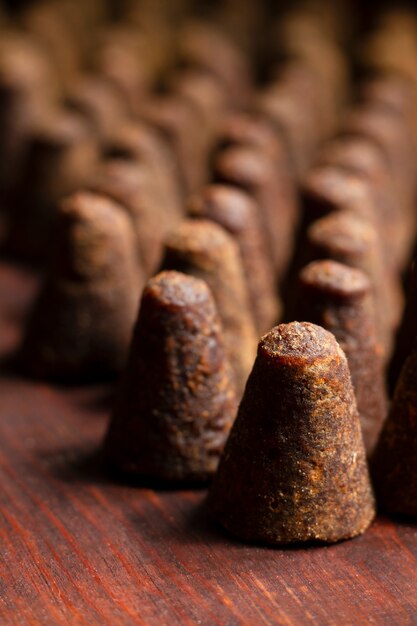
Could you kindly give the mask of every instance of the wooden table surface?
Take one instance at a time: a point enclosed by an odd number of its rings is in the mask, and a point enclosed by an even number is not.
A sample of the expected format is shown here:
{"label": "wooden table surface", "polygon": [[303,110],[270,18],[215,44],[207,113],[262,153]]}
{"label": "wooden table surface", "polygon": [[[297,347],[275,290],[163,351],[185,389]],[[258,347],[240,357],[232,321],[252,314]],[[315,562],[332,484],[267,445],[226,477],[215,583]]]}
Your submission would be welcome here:
{"label": "wooden table surface", "polygon": [[[187,625],[279,624],[283,626],[311,624],[344,626],[363,624],[394,625],[417,624],[417,525],[379,518],[363,537],[332,546],[291,549],[275,549],[242,545],[211,523],[204,507],[205,491],[161,491],[119,484],[103,473],[98,453],[111,405],[111,390],[103,386],[64,388],[22,379],[5,368],[0,383],[0,625],[111,624]],[[12,353],[19,340],[21,320],[36,290],[36,280],[26,272],[3,262],[0,266],[0,348],[3,355]]]}

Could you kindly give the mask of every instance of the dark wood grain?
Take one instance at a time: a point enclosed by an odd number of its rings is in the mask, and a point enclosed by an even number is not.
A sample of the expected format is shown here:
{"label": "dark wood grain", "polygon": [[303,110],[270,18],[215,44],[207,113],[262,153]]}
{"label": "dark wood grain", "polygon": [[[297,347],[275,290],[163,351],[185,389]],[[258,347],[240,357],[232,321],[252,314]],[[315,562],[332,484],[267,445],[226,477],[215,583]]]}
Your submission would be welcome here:
{"label": "dark wood grain", "polygon": [[[111,404],[111,390],[105,387],[56,388],[4,373],[0,382],[0,619],[3,626],[34,624],[105,624],[208,625],[261,624],[300,625],[415,624],[417,619],[417,526],[379,519],[363,537],[333,546],[280,550],[239,544],[211,523],[204,507],[205,491],[161,491],[119,484],[104,474],[98,454]],[[37,284],[34,276],[4,264],[0,269],[0,328],[2,353],[10,353],[18,341],[20,324]]]}

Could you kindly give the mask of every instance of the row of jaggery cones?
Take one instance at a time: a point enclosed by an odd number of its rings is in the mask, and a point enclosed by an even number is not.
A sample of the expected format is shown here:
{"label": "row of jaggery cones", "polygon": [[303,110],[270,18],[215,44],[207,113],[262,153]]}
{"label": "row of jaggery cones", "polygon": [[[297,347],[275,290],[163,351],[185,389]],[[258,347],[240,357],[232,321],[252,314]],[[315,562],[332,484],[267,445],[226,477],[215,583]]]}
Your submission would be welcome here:
{"label": "row of jaggery cones", "polygon": [[[9,210],[8,248],[38,259],[48,250],[47,276],[30,318],[20,358],[31,375],[70,380],[113,375],[124,368],[118,398],[105,444],[105,456],[110,465],[128,474],[177,483],[206,481],[215,475],[209,498],[215,517],[239,538],[279,544],[311,540],[332,542],[362,533],[375,515],[365,449],[372,460],[378,501],[390,511],[415,515],[413,470],[416,460],[413,429],[414,356],[407,360],[385,426],[375,447],[386,412],[384,371],[391,358],[397,327],[401,329],[390,372],[394,384],[416,332],[411,298],[402,322],[401,276],[411,257],[415,234],[416,72],[417,30],[414,14],[385,13],[367,40],[366,64],[379,74],[363,82],[356,103],[339,117],[346,86],[346,60],[339,47],[344,35],[334,13],[311,11],[306,4],[278,20],[282,61],[263,87],[256,89],[249,77],[248,56],[230,39],[193,27],[183,46],[180,65],[170,72],[163,94],[147,93],[129,78],[129,63],[113,67],[115,39],[103,39],[103,53],[69,114],[71,80],[65,91],[66,108],[38,102],[34,96],[49,96],[32,65],[36,56],[24,52],[14,33],[0,48],[3,120],[14,120],[2,163],[13,170],[3,177],[4,202]],[[130,109],[117,118],[106,92]],[[41,28],[43,20],[25,20],[26,28]],[[109,91],[109,72],[118,87]],[[139,316],[131,339],[141,293]],[[79,189],[58,205],[59,198]],[[296,190],[302,180],[301,203]]]}

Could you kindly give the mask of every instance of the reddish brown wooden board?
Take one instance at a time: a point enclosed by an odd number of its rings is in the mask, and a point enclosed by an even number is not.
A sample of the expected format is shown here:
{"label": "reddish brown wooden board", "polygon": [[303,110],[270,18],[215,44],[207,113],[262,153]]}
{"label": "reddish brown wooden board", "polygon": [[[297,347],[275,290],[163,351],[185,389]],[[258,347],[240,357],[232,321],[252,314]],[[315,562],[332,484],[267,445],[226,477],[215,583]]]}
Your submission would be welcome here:
{"label": "reddish brown wooden board", "polygon": [[[417,624],[417,525],[379,519],[363,537],[333,546],[279,550],[239,544],[211,523],[203,506],[204,491],[160,491],[118,484],[105,476],[95,455],[104,432],[111,402],[110,391],[106,387],[58,388],[25,380],[4,372],[0,384],[0,619],[2,626],[34,624],[109,625],[127,624],[184,625],[279,624],[283,626],[310,624],[345,626],[363,624],[392,625]],[[3,353],[10,352],[19,339],[19,323],[36,287],[36,279],[4,263],[0,268],[0,347]]]}

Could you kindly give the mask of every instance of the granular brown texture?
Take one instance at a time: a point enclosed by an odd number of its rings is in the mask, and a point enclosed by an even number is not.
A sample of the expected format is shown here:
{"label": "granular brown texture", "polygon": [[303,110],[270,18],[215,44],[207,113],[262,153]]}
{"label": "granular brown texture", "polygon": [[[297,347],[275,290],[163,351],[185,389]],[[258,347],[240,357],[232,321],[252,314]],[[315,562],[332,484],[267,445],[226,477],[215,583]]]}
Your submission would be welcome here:
{"label": "granular brown texture", "polygon": [[393,513],[412,516],[417,516],[417,438],[416,417],[417,395],[417,347],[415,341],[412,350],[405,363],[400,375],[389,414],[378,442],[372,463],[372,471],[378,504],[382,509]]}
{"label": "granular brown texture", "polygon": [[365,447],[368,454],[372,451],[386,414],[386,400],[382,351],[377,336],[375,305],[370,280],[363,272],[330,260],[310,262],[300,273],[298,285],[298,306],[296,312],[296,319],[307,320],[323,327],[334,335],[347,358],[361,423]]}
{"label": "granular brown texture", "polygon": [[256,333],[251,308],[247,284],[244,274],[237,245],[231,236],[222,228],[213,222],[202,220],[186,220],[166,239],[165,254],[162,266],[165,269],[173,269],[189,274],[206,281],[211,290],[218,309],[224,330],[226,351],[234,372],[238,393],[242,393],[256,353]]}
{"label": "granular brown texture", "polygon": [[54,235],[54,247],[49,266],[49,273],[30,317],[21,357],[25,370],[35,376],[68,380],[97,379],[115,374],[124,364],[137,311],[140,291],[143,285],[143,277],[138,263],[130,219],[118,205],[104,197],[80,191],[62,202]]}
{"label": "granular brown texture", "polygon": [[170,271],[160,273],[149,281],[144,290],[137,324],[127,366],[120,390],[119,399],[105,442],[105,453],[108,461],[115,467],[125,472],[166,481],[202,481],[208,479],[215,471],[236,412],[236,398],[229,365],[225,357],[221,325],[211,293],[205,282],[177,272]]}
{"label": "granular brown texture", "polygon": [[294,204],[290,196],[285,194],[275,160],[259,146],[253,145],[239,145],[225,148],[216,156],[214,164],[214,179],[218,182],[239,187],[251,195],[258,205],[264,228],[269,245],[269,253],[272,259],[276,278],[279,282],[285,273],[293,243],[292,230],[295,226],[295,219],[293,214]]}
{"label": "granular brown texture", "polygon": [[256,360],[209,497],[209,504],[217,520],[228,530],[242,539],[279,545],[310,540],[332,542],[353,537],[365,531],[374,517],[374,505],[357,410],[346,357],[331,333],[313,324],[294,322],[276,327],[261,339]]}
{"label": "granular brown texture", "polygon": [[251,305],[258,331],[261,335],[277,323],[280,313],[280,305],[276,292],[272,268],[267,253],[264,232],[261,226],[255,202],[241,190],[220,184],[213,184],[205,187],[198,193],[191,197],[188,203],[188,212],[190,216],[209,219],[219,224],[233,236],[239,247],[243,269],[246,275]]}
{"label": "granular brown texture", "polygon": [[309,260],[324,259],[330,259],[361,270],[370,278],[374,292],[376,305],[378,328],[378,335],[382,343],[386,358],[390,355],[394,334],[400,320],[403,303],[403,297],[401,288],[397,281],[397,277],[392,274],[385,265],[380,241],[373,225],[358,216],[344,211],[339,211],[331,214],[317,221],[308,228],[307,235],[307,248],[306,253]]}

